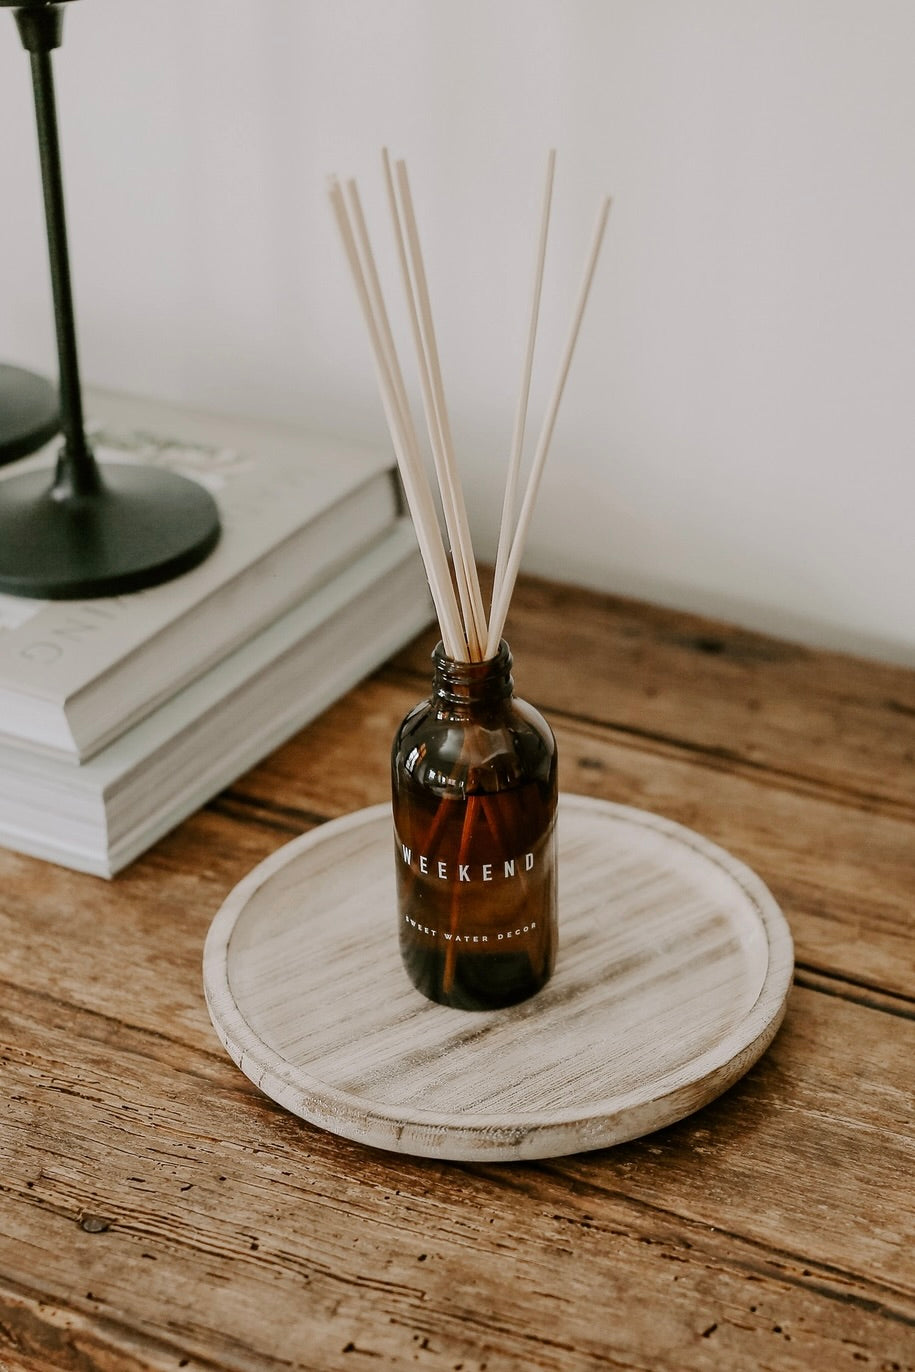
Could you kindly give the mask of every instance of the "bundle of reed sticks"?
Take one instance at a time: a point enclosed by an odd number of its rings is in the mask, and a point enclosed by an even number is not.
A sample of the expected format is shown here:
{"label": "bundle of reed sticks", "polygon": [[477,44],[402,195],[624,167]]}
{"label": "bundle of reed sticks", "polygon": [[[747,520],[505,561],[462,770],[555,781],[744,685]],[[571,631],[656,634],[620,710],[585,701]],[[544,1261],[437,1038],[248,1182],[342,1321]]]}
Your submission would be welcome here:
{"label": "bundle of reed sticks", "polygon": [[455,661],[481,661],[494,657],[499,647],[546,459],[612,203],[608,196],[601,203],[566,341],[519,507],[518,494],[552,198],[555,152],[549,152],[539,229],[529,325],[507,472],[493,589],[488,616],[484,607],[447,410],[426,275],[407,170],[403,160],[393,165],[385,148],[382,157],[387,194],[420,379],[423,406],[451,560],[449,564],[436,505],[406,389],[356,181],[331,178],[329,194],[371,342],[382,401],[447,655]]}

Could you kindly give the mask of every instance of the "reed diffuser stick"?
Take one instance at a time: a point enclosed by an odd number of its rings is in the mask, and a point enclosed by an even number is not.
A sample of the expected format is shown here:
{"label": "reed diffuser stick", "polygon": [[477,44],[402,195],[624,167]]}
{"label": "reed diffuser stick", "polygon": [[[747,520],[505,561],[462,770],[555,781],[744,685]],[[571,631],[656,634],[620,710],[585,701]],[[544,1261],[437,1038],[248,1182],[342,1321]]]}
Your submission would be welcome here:
{"label": "reed diffuser stick", "polygon": [[440,491],[443,515],[451,549],[459,601],[467,636],[468,655],[473,661],[481,658],[486,629],[479,628],[473,612],[470,574],[468,564],[475,569],[472,549],[465,544],[466,515],[462,524],[459,514],[461,487],[452,459],[450,463],[443,439],[443,424],[432,378],[432,364],[423,334],[418,297],[409,263],[403,213],[398,201],[387,148],[382,153],[390,211],[419,372],[424,410],[436,474]]}
{"label": "reed diffuser stick", "polygon": [[439,359],[427,282],[406,166],[402,160],[396,163],[397,183],[409,250],[414,290],[420,318],[423,358],[431,380],[435,422],[429,427],[446,512],[450,505],[455,523],[449,529],[455,560],[459,588],[465,579],[469,595],[469,605],[465,612],[465,620],[472,661],[481,658],[487,630],[486,619],[461,484],[458,475]]}
{"label": "reed diffuser stick", "polygon": [[611,207],[611,200],[608,196],[601,205],[557,378],[544,420],[501,585],[490,616],[489,635],[486,647],[486,659],[493,657],[501,639],[541,479],[561,400],[571,363]]}
{"label": "reed diffuser stick", "polygon": [[371,342],[379,387],[407,499],[446,651],[456,661],[466,656],[466,646],[432,495],[420,457],[418,444],[406,400],[406,393],[367,235],[362,250],[368,248],[365,264],[373,286],[370,292],[342,191],[335,178],[330,185],[330,198]]}
{"label": "reed diffuser stick", "polygon": [[556,152],[550,150],[547,161],[546,178],[540,224],[527,343],[513,428],[512,443],[506,479],[491,603],[491,607],[496,603],[503,580],[511,542],[522,456],[544,270],[551,204]]}
{"label": "reed diffuser stick", "polygon": [[556,152],[549,152],[527,341],[506,482],[491,611],[487,625],[461,483],[459,479],[416,217],[405,163],[398,160],[393,170],[386,148],[382,154],[391,215],[422,388],[423,403],[452,563],[449,567],[438,516],[406,390],[356,182],[348,181],[346,197],[336,177],[331,179],[330,197],[372,346],[379,387],[440,626],[445,653],[454,662],[492,661],[497,654],[560,404],[590,290],[611,205],[609,197],[602,202],[559,371],[545,415],[517,519],[515,515],[548,233]]}

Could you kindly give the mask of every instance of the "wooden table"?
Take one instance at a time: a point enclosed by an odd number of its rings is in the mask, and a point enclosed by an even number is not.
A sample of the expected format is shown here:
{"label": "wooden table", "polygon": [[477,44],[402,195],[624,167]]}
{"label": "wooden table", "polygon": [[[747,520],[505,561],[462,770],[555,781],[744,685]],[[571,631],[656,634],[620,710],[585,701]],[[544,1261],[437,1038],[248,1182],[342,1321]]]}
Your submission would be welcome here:
{"label": "wooden table", "polygon": [[388,744],[397,721],[428,687],[428,634],[110,884],[0,852],[0,976],[3,980],[0,1169],[0,1369],[18,1369],[433,1369],[437,1372],[596,1369],[817,1369],[896,1372],[915,1366],[915,1293],[913,1151],[915,816],[915,673],[788,645],[704,620],[529,580],[519,590],[510,627],[519,691],[546,711],[560,740],[563,788],[656,810],[701,831],[753,866],[780,901],[796,936],[797,972],[785,1023],[768,1054],[727,1096],[678,1125],[617,1149],[531,1165],[452,1165],[375,1152],[308,1127],[266,1100],[223,1054],[208,1021],[201,990],[201,950],[208,925],[230,887],[280,843],[325,819],[386,798]]}

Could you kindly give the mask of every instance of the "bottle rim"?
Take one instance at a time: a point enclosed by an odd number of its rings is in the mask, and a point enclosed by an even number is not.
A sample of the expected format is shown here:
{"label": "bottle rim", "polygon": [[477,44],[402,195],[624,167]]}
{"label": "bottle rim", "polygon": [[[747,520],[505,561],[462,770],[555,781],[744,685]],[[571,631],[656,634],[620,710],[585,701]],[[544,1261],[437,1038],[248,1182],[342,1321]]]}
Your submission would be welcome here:
{"label": "bottle rim", "polygon": [[441,641],[436,646],[432,655],[434,666],[433,687],[436,697],[458,703],[476,697],[484,697],[494,694],[501,696],[510,695],[513,690],[511,671],[513,659],[508,643],[502,638],[496,656],[480,661],[459,661],[448,656]]}

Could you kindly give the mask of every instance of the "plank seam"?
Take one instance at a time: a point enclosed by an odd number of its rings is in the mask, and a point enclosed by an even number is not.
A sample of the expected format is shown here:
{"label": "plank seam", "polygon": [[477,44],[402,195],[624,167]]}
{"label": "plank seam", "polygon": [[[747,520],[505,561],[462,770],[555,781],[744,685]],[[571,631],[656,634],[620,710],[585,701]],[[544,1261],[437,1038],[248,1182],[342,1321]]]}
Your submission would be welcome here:
{"label": "plank seam", "polygon": [[[27,987],[0,977],[0,987],[10,991],[72,1013],[77,1013],[113,1026],[120,1031],[127,1030],[140,1036],[178,1047],[184,1050],[199,1054],[205,1058],[221,1064],[228,1061],[225,1052],[219,1047],[211,1051],[160,1030],[133,1023],[122,1018],[107,1014],[103,1011],[61,998],[41,989]],[[187,1075],[212,1084],[212,1079],[184,1067],[175,1070],[187,1071]],[[120,1037],[117,1044],[118,1049],[135,1056],[146,1056],[124,1044]]]}
{"label": "plank seam", "polygon": [[[915,999],[898,992],[884,990],[880,987],[801,962],[795,962],[795,983],[807,989],[910,1021],[915,1021]],[[872,997],[879,996],[898,1003],[885,1005]],[[820,979],[830,982],[827,986],[819,984]],[[852,991],[844,990],[843,987],[851,987]]]}
{"label": "plank seam", "polygon": [[[796,784],[791,789],[853,808],[860,808],[863,802],[873,811],[909,821],[915,821],[915,806],[884,794],[834,782],[753,759],[741,753],[724,747],[687,740],[660,731],[612,721],[604,721],[552,705],[539,698],[536,705],[549,719],[562,720],[601,734],[613,741],[623,744],[628,739],[659,744],[696,759],[729,764],[736,774],[742,771],[785,790],[785,782]],[[377,678],[395,683],[416,684],[421,691],[428,690],[428,681],[408,669],[385,667],[375,674]]]}
{"label": "plank seam", "polygon": [[[761,1254],[756,1261],[730,1254],[723,1262],[753,1274],[777,1279],[806,1290],[812,1290],[832,1300],[855,1307],[910,1328],[915,1328],[915,1317],[886,1303],[887,1299],[905,1299],[908,1293],[875,1280],[869,1276],[817,1260],[720,1225],[712,1225],[614,1188],[603,1187],[565,1172],[561,1159],[554,1164],[544,1160],[528,1164],[532,1169],[568,1183],[571,1179],[576,1190],[602,1197],[611,1196],[636,1208],[662,1217],[703,1235],[710,1232],[741,1243]],[[835,1289],[827,1284],[830,1278],[864,1287],[880,1294],[880,1298]],[[779,1263],[779,1259],[795,1264],[813,1276],[821,1274],[820,1282],[786,1272]],[[766,1265],[766,1256],[772,1260]],[[471,1164],[466,1170],[474,1170]]]}
{"label": "plank seam", "polygon": [[[794,965],[802,975],[795,978],[796,982],[808,989],[870,1009],[907,1019],[915,1019],[915,999],[871,983],[856,980],[844,974],[799,961]],[[326,823],[340,816],[320,815],[315,812],[286,805],[274,807],[291,821],[297,819],[301,821],[298,826],[282,826],[283,832],[292,832],[297,836],[309,828]],[[249,816],[244,820],[272,830],[282,828],[259,815],[261,809],[271,807],[257,798],[233,791],[232,796],[241,810],[249,810]],[[868,999],[860,992],[868,992],[903,1003],[899,1006],[882,1004]],[[827,978],[835,986],[823,987],[808,979],[815,977]],[[241,815],[227,812],[228,817],[243,823]],[[215,809],[218,802],[211,802],[210,808]],[[911,1004],[914,1009],[910,1012],[906,1007]],[[845,986],[853,989],[842,991]]]}
{"label": "plank seam", "polygon": [[[162,1356],[174,1357],[178,1366],[180,1357],[190,1355],[196,1363],[223,1372],[227,1364],[195,1349],[187,1347],[101,1311],[84,1308],[82,1302],[62,1299],[59,1294],[42,1291],[26,1285],[8,1273],[2,1273],[0,1289],[9,1298],[2,1303],[6,1308],[8,1321],[11,1301],[31,1309],[44,1327],[59,1335],[64,1332],[40,1316],[42,1308],[50,1305],[57,1311],[74,1313],[88,1326],[101,1349],[119,1356],[125,1354],[135,1360],[137,1368],[148,1365],[149,1351],[154,1350]],[[15,1325],[9,1324],[8,1331],[15,1334]],[[31,1358],[32,1352],[25,1350]]]}

